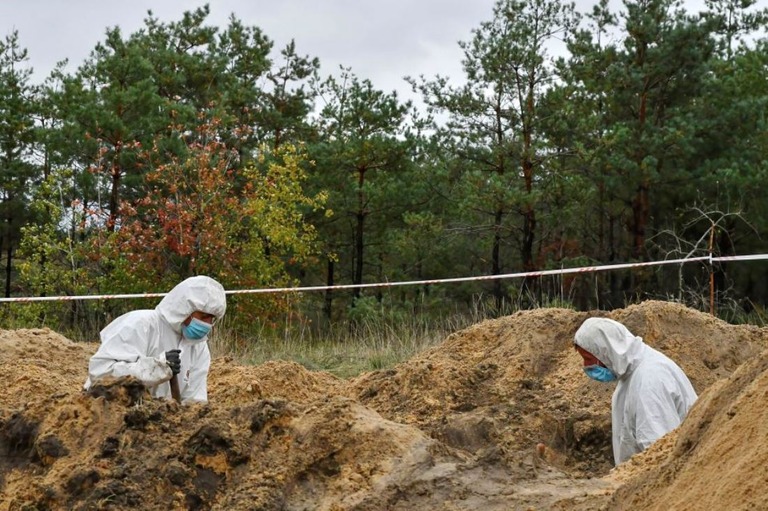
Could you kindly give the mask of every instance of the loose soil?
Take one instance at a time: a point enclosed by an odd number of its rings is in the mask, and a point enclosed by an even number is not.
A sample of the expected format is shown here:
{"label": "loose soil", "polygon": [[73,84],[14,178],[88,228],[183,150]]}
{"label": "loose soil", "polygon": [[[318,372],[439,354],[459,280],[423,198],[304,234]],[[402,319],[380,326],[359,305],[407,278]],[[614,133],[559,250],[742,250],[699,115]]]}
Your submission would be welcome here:
{"label": "loose soil", "polygon": [[[129,379],[103,382],[86,393],[81,390],[96,343],[75,343],[50,330],[0,330],[0,511],[120,509],[167,510],[479,510],[768,509],[768,410],[768,330],[751,326],[734,326],[678,304],[650,301],[622,310],[581,313],[565,309],[539,309],[483,322],[448,336],[442,343],[395,367],[345,380],[283,360],[244,367],[227,358],[214,359],[209,378],[209,404],[184,406],[151,398],[139,382]],[[624,464],[613,469],[610,442],[610,401],[613,385],[594,382],[585,377],[571,340],[579,324],[592,315],[614,318],[680,364],[701,396],[682,426]]]}

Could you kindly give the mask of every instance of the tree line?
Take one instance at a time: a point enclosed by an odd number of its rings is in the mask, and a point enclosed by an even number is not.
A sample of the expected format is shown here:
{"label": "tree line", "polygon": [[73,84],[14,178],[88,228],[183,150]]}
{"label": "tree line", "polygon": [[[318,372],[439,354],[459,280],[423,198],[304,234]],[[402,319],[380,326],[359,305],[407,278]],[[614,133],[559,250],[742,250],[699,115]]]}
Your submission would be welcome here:
{"label": "tree line", "polygon": [[[277,52],[267,34],[232,15],[225,27],[210,26],[208,5],[184,13],[178,21],[162,22],[149,12],[141,29],[125,35],[115,26],[73,72],[62,63],[41,83],[33,83],[28,55],[16,31],[0,42],[0,243],[5,297],[158,292],[193,274],[209,274],[231,289],[347,284],[435,279],[698,256],[763,253],[768,216],[763,196],[768,168],[768,40],[764,31],[768,13],[753,0],[705,0],[706,10],[690,14],[674,0],[626,0],[618,11],[601,0],[586,14],[559,0],[498,0],[488,18],[460,42],[464,77],[458,84],[443,76],[407,78],[424,103],[418,107],[346,69],[321,77],[319,59],[301,53],[292,42]],[[767,303],[765,264],[699,265],[524,280],[333,291],[302,295],[239,295],[232,300],[237,323],[278,322],[289,313],[321,324],[387,310],[434,315],[480,305],[500,314],[523,307],[558,304],[586,308],[612,308],[645,298],[677,299],[698,307],[711,282],[719,304],[748,312]],[[16,321],[92,327],[136,304],[70,301],[65,304],[9,305],[2,314]],[[565,56],[552,54],[553,44],[565,44]]]}

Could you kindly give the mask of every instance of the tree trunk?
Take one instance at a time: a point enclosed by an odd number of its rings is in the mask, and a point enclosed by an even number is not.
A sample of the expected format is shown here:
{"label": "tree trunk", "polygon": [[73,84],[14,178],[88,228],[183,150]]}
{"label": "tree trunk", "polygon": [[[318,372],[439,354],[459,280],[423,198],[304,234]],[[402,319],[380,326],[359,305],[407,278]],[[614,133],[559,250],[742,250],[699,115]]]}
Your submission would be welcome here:
{"label": "tree trunk", "polygon": [[[2,247],[4,245],[5,241],[5,237],[1,235],[0,236],[0,247]],[[7,293],[6,296],[7,297],[8,297]],[[5,283],[7,284],[7,282]],[[7,287],[7,285],[5,286]]]}
{"label": "tree trunk", "polygon": [[116,145],[116,149],[114,157],[114,162],[111,168],[111,177],[112,179],[109,203],[109,217],[107,223],[107,228],[109,232],[114,232],[118,217],[118,213],[120,193],[121,177],[122,173],[119,161],[121,151],[119,141]]}
{"label": "tree trunk", "polygon": [[[523,218],[523,237],[521,247],[521,258],[523,270],[527,272],[535,271],[536,267],[533,256],[533,249],[535,240],[536,220],[535,208],[529,203],[524,207]],[[530,196],[533,186],[533,164],[529,158],[525,158],[522,165],[525,182],[526,191]],[[534,293],[536,277],[527,277],[523,280],[522,289],[524,294]],[[530,135],[526,135],[526,146],[531,145]]]}
{"label": "tree trunk", "polygon": [[[494,219],[494,234],[492,250],[492,275],[499,275],[501,272],[500,251],[501,239],[501,223],[503,215],[503,211],[501,209],[497,209]],[[500,279],[493,279],[493,295],[495,299],[495,308],[497,313],[501,313],[503,302],[502,284]]]}
{"label": "tree trunk", "polygon": [[[325,293],[324,303],[323,310],[324,316],[330,321],[332,317],[333,289],[327,289]],[[335,265],[333,260],[329,257],[327,261],[327,271],[326,286],[334,286],[334,277]]]}
{"label": "tree trunk", "polygon": [[[535,116],[534,89],[534,73],[531,73],[528,85],[528,92],[526,97],[525,112],[523,116],[523,155],[521,164],[526,192],[530,198],[533,188],[534,164],[532,158],[533,150],[533,130],[532,123]],[[536,218],[535,209],[531,203],[527,202],[524,207],[523,218],[523,237],[521,247],[521,261],[525,272],[535,271],[536,267],[533,256],[533,250],[535,238]],[[522,290],[525,295],[535,296],[535,277],[525,277],[522,286]]]}
{"label": "tree trunk", "polygon": [[[635,259],[642,258],[644,249],[646,232],[649,214],[649,181],[642,170],[645,151],[642,141],[647,118],[649,81],[647,76],[644,82],[643,89],[640,94],[640,102],[638,110],[637,128],[637,140],[638,148],[634,159],[636,167],[641,173],[639,183],[632,201],[632,254]],[[646,43],[638,43],[636,58],[637,67],[641,70],[646,60]]]}
{"label": "tree trunk", "polygon": [[632,229],[633,244],[632,252],[634,259],[643,259],[647,225],[648,221],[650,205],[648,184],[644,181],[638,188],[632,203],[633,216]]}
{"label": "tree trunk", "polygon": [[12,262],[13,246],[9,238],[6,255],[6,266],[5,271],[6,275],[5,292],[5,297],[11,297]]}
{"label": "tree trunk", "polygon": [[[364,257],[364,223],[366,215],[365,206],[365,200],[363,188],[366,168],[358,168],[358,209],[356,213],[356,233],[355,237],[354,266],[353,284],[357,285],[362,284],[363,277]],[[357,299],[361,296],[361,292],[360,288],[355,288],[353,294],[354,298]]]}
{"label": "tree trunk", "polygon": [[[533,249],[535,238],[536,218],[534,209],[529,205],[524,213],[523,226],[523,240],[521,248],[521,257],[524,271],[529,272],[537,270],[533,258]],[[536,289],[537,277],[525,277],[521,286],[524,294],[532,296],[536,296]]]}

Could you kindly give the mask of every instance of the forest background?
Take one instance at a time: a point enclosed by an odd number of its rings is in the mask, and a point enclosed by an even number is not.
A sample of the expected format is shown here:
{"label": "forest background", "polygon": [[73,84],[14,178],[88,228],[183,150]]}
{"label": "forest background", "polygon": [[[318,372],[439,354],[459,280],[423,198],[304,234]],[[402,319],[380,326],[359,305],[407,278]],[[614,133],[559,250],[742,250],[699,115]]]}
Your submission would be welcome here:
{"label": "forest background", "polygon": [[[14,32],[0,42],[0,245],[5,297],[68,296],[163,292],[190,275],[209,274],[231,290],[430,280],[677,258],[765,253],[768,208],[763,200],[768,167],[768,11],[753,0],[706,0],[707,11],[692,14],[671,0],[626,0],[619,12],[602,0],[586,13],[557,0],[497,1],[491,17],[462,41],[464,81],[457,85],[444,76],[408,78],[424,104],[414,105],[345,69],[321,77],[319,60],[294,45],[275,49],[267,33],[232,16],[226,26],[210,26],[208,5],[183,13],[177,21],[163,23],[149,12],[142,28],[128,35],[113,27],[74,72],[59,66],[41,83],[33,83],[22,34]],[[565,276],[279,294],[239,294],[229,297],[227,331],[242,338],[353,329],[373,319],[392,326],[417,319],[423,325],[445,324],[456,317],[469,321],[538,306],[610,309],[648,298],[674,300],[707,311],[711,284],[719,316],[732,321],[763,321],[768,295],[766,262],[696,264]],[[0,315],[5,326],[47,326],[74,337],[92,339],[109,320],[130,309],[155,306],[156,299],[4,303]],[[566,56],[549,55],[554,41],[566,44]]]}

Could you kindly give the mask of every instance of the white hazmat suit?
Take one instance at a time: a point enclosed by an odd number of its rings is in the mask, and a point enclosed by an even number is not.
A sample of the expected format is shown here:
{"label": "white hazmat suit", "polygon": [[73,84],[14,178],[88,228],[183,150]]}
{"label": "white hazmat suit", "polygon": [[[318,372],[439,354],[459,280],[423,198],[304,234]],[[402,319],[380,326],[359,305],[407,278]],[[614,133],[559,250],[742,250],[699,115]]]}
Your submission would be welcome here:
{"label": "white hazmat suit", "polygon": [[617,385],[612,397],[612,440],[615,465],[619,464],[647,448],[658,439],[681,424],[697,396],[688,378],[679,366],[665,355],[645,344],[641,337],[635,336],[621,323],[605,318],[588,318],[575,333],[575,343],[593,355],[617,376]]}
{"label": "white hazmat suit", "polygon": [[139,310],[129,312],[115,319],[100,332],[101,345],[89,361],[89,375],[84,387],[87,391],[95,380],[108,376],[113,377],[132,376],[142,381],[155,398],[171,398],[170,382],[173,373],[165,358],[165,351],[180,348],[181,369],[179,375],[179,384],[182,403],[207,402],[207,379],[211,358],[206,338],[194,341],[184,338],[182,334],[182,323],[195,311],[213,315],[218,319],[224,316],[226,309],[226,295],[220,283],[208,276],[196,276],[184,280],[172,289],[160,302],[155,309]]}

